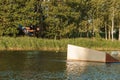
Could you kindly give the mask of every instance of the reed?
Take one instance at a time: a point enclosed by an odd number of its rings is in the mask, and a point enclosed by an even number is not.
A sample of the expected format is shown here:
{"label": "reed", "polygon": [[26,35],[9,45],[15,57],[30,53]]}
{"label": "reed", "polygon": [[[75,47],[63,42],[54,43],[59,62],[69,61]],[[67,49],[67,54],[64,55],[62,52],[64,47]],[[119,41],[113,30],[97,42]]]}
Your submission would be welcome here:
{"label": "reed", "polygon": [[93,39],[83,38],[67,39],[56,40],[52,39],[46,39],[31,37],[15,37],[17,38],[9,37],[1,37],[0,40],[0,50],[44,50],[59,51],[66,51],[67,49],[67,45],[70,44],[76,45],[88,48],[99,50],[120,50],[120,46],[119,48],[120,42],[116,40],[117,41],[113,41],[101,39]]}

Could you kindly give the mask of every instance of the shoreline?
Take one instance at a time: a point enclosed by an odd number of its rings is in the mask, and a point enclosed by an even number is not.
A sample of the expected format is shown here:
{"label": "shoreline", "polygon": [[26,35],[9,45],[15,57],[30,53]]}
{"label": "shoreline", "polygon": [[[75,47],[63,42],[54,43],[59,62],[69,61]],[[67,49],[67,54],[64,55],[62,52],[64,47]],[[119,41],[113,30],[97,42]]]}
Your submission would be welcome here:
{"label": "shoreline", "polygon": [[[61,52],[67,52],[67,47],[66,49],[62,49],[52,48],[48,48],[34,49],[29,49],[15,48],[10,48],[6,49],[0,49],[0,51],[48,51]],[[106,48],[108,49],[99,48],[93,49],[95,48],[89,48],[91,49],[101,51],[120,51],[120,49],[116,49],[112,48],[113,49],[109,48],[111,49]]]}

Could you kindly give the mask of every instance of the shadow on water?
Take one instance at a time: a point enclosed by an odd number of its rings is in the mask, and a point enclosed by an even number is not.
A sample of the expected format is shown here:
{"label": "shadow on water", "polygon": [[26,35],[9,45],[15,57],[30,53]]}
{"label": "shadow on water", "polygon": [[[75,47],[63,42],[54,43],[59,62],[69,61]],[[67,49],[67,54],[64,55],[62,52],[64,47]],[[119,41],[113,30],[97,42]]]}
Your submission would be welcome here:
{"label": "shadow on water", "polygon": [[60,79],[65,78],[64,74],[66,69],[66,54],[64,53],[49,52],[37,51],[1,51],[0,54],[0,79],[7,79],[5,78],[12,79],[19,79],[36,80],[44,80],[51,79],[51,80],[55,79],[62,80]]}
{"label": "shadow on water", "polygon": [[0,51],[0,80],[9,80],[13,79],[18,80],[119,80],[120,72],[120,63],[104,63],[90,62],[72,61],[67,61],[66,58],[66,53],[47,52],[39,51]]}

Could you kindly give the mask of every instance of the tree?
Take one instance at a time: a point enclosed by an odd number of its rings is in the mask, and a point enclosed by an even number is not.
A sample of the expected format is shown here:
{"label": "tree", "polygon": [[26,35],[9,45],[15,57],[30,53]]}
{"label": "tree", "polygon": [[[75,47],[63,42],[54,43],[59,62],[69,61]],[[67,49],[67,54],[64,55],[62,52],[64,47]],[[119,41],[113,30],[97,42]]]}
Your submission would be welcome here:
{"label": "tree", "polygon": [[13,0],[14,1],[4,0],[0,0],[0,3],[2,8],[0,10],[0,14],[1,16],[0,17],[1,21],[0,19],[1,23],[0,27],[1,29],[1,35],[7,35],[5,34],[9,35],[7,34],[15,36],[17,32],[16,26],[16,22],[17,18],[16,17],[15,12],[18,6],[19,5],[14,3],[16,2]]}
{"label": "tree", "polygon": [[1,26],[0,24],[1,31],[1,35],[11,35],[15,36],[18,32],[17,30],[18,26],[18,24],[22,24],[24,26],[29,26],[30,24],[35,25],[39,23],[39,20],[36,19],[40,16],[40,13],[36,12],[35,9],[35,5],[37,4],[36,0],[26,0],[28,1],[22,0],[0,0],[0,3],[2,8],[0,10],[0,16]]}
{"label": "tree", "polygon": [[[111,39],[112,39],[112,42],[114,40],[114,30],[116,27],[115,26],[118,26],[116,25],[118,23],[116,22],[117,20],[116,17],[118,13],[118,8],[120,7],[118,5],[119,5],[119,1],[118,0],[110,0],[109,2],[108,0],[105,0],[105,2],[104,5],[106,5],[106,7],[105,7],[108,11],[106,11],[106,13],[108,17],[107,17],[108,25],[109,27],[108,27],[108,30],[110,30],[109,32],[109,36],[110,36],[110,32],[111,32]],[[111,29],[111,30],[110,29]]]}
{"label": "tree", "polygon": [[98,1],[94,0],[90,0],[89,4],[90,6],[90,8],[87,14],[88,15],[88,19],[91,20],[92,29],[93,35],[93,37],[97,37],[101,35],[99,35],[100,31],[100,27],[101,29],[103,22],[102,24],[103,19],[102,14],[101,15],[102,11],[101,13],[102,7],[104,0],[96,0]]}
{"label": "tree", "polygon": [[[46,29],[47,27],[46,32],[46,36],[50,38],[54,38],[57,39],[55,38],[67,37],[64,35],[69,34],[74,34],[75,31],[73,31],[76,29],[72,28],[73,30],[68,30],[70,31],[72,31],[68,33],[68,32],[69,31],[64,29],[68,29],[71,25],[71,24],[75,24],[76,27],[76,22],[79,18],[80,15],[79,12],[78,12],[73,9],[73,5],[71,5],[75,2],[71,1],[67,1],[67,2],[62,1],[58,2],[53,1],[51,2],[45,2],[42,4],[44,8],[44,10],[45,22],[47,26]],[[64,31],[66,32],[63,32]]]}
{"label": "tree", "polygon": [[120,1],[117,1],[116,10],[115,19],[115,23],[118,29],[118,36],[117,34],[118,37],[119,42],[120,40],[120,21],[119,23],[120,19]]}

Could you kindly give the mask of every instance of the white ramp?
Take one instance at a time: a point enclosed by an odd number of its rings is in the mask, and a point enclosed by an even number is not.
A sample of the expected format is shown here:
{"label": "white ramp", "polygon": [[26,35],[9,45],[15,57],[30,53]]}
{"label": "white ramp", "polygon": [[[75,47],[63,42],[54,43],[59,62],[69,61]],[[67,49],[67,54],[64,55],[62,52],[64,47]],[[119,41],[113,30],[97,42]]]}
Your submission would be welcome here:
{"label": "white ramp", "polygon": [[102,62],[117,62],[119,61],[115,59],[108,54],[107,54],[104,52],[90,49],[77,46],[68,44],[67,55],[67,60],[75,60],[88,61]]}

